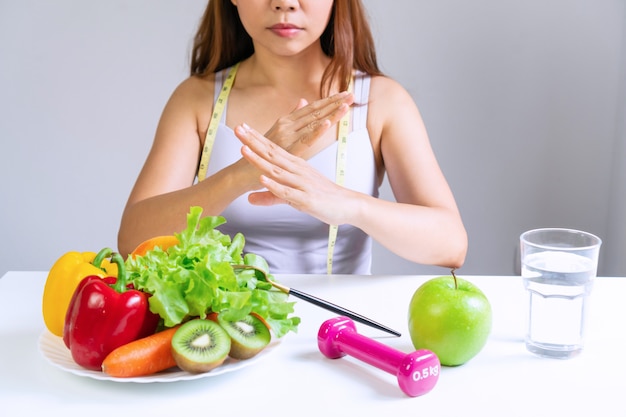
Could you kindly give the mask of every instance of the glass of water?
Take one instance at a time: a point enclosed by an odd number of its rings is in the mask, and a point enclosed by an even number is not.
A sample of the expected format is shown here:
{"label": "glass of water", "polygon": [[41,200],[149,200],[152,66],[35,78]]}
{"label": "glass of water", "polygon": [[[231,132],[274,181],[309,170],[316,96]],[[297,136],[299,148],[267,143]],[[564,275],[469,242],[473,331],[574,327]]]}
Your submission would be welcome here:
{"label": "glass of water", "polygon": [[588,307],[588,301],[596,275],[601,239],[589,233],[577,230],[558,228],[546,228],[527,231],[520,235],[521,263],[522,278],[529,297],[528,326],[525,341],[527,349],[531,352],[544,357],[566,359],[579,355],[582,351],[584,343],[585,320]]}

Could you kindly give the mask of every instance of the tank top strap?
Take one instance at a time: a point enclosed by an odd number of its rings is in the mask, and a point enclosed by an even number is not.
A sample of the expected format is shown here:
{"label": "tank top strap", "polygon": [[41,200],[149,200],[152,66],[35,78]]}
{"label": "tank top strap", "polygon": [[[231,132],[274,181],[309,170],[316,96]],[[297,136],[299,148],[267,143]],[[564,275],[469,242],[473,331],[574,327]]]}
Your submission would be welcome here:
{"label": "tank top strap", "polygon": [[371,76],[359,71],[354,78],[354,87],[355,105],[353,108],[353,113],[352,117],[353,125],[352,130],[366,129],[369,94]]}

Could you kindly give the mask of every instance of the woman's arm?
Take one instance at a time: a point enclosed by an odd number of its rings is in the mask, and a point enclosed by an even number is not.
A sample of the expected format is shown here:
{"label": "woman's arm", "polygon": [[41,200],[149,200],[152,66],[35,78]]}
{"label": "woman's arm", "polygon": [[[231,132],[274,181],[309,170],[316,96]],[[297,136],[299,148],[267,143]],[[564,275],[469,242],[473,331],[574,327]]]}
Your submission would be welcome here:
{"label": "woman's arm", "polygon": [[427,132],[415,102],[404,88],[390,78],[376,77],[372,82],[370,95],[372,102],[368,120],[374,132],[380,131],[380,149],[391,188],[398,205],[381,201],[366,210],[362,209],[356,217],[357,225],[384,246],[398,255],[416,262],[458,268],[464,263],[468,245],[466,231],[452,192],[442,172],[432,149]]}
{"label": "woman's arm", "polygon": [[198,184],[193,185],[202,144],[200,132],[207,128],[200,125],[202,119],[207,125],[212,109],[210,99],[206,106],[207,98],[213,97],[211,83],[192,77],[183,82],[174,92],[165,106],[155,134],[154,142],[128,199],[121,221],[118,237],[118,251],[125,256],[144,240],[159,235],[170,235],[183,229],[186,223],[186,215],[190,206],[197,205],[202,206],[206,215],[218,214],[233,200],[246,191],[252,189],[258,182],[254,176],[254,171],[245,161],[240,161]]}

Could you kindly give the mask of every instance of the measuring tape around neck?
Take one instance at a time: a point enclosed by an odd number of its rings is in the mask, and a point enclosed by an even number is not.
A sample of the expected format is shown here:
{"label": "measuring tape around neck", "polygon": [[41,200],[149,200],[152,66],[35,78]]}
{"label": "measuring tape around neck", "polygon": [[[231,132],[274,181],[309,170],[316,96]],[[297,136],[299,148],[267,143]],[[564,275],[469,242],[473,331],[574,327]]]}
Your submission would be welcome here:
{"label": "measuring tape around neck", "polygon": [[[338,140],[336,160],[336,164],[335,181],[338,185],[343,186],[345,181],[345,176],[347,165],[347,142],[349,131],[349,123],[351,111],[349,110],[340,120],[338,128]],[[338,229],[338,225],[329,225],[329,234],[327,254],[327,274],[332,274],[333,258],[334,251],[336,244]],[[348,91],[352,91],[353,85],[353,81],[351,80]]]}
{"label": "measuring tape around neck", "polygon": [[[199,164],[197,176],[199,182],[205,179],[208,168],[208,164],[216,136],[218,127],[224,111],[235,78],[239,63],[236,63],[230,70],[224,82],[223,86],[215,104],[214,110],[210,120]],[[340,120],[338,128],[338,141],[336,162],[335,183],[344,186],[346,168],[347,154],[347,141],[349,130],[350,110]],[[333,255],[337,237],[338,229],[338,225],[329,225],[328,251],[327,254],[327,273],[332,275]],[[352,89],[353,84],[351,80],[349,91],[353,90]]]}
{"label": "measuring tape around neck", "polygon": [[236,74],[239,64],[238,62],[230,70],[225,80],[221,91],[217,99],[205,138],[203,149],[198,169],[197,177],[199,182],[205,179],[208,168],[208,164],[217,132],[220,120],[221,120]]}

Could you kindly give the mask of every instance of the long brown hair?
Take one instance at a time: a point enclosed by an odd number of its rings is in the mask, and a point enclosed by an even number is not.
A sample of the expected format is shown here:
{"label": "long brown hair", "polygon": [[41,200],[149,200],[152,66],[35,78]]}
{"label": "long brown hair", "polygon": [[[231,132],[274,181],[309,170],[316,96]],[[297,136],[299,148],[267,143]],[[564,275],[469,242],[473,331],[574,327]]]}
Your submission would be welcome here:
{"label": "long brown hair", "polygon": [[[347,90],[353,69],[359,70],[370,75],[383,75],[378,67],[374,42],[365,10],[360,0],[334,0],[328,25],[320,38],[322,50],[332,60],[323,75],[320,90],[322,96],[330,94],[333,83],[337,79],[339,91]],[[191,75],[203,75],[216,72],[229,67],[251,56],[254,52],[252,40],[241,23],[236,6],[229,0],[209,0],[208,4],[196,33],[192,50],[190,71]]]}

